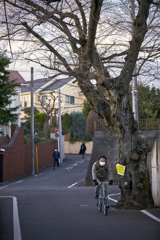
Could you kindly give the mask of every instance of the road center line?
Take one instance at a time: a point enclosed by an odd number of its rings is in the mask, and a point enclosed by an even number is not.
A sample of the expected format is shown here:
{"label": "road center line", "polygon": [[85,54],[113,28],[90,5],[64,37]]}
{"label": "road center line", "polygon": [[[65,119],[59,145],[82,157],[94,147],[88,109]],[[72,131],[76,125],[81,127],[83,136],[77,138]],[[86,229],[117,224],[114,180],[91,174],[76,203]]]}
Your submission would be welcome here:
{"label": "road center line", "polygon": [[74,186],[80,182],[84,180],[85,179],[81,179],[80,181],[75,183],[70,186],[67,187],[70,188]]}
{"label": "road center line", "polygon": [[13,196],[0,196],[0,198],[6,198],[8,197],[13,199],[13,228],[14,236],[14,240],[22,240],[21,236],[21,232],[19,219],[18,210],[17,198]]}
{"label": "road center line", "polygon": [[70,188],[76,185],[77,184],[79,183],[77,182],[75,183],[70,186],[67,187]]}
{"label": "road center line", "polygon": [[16,184],[23,182],[23,180],[16,182],[2,187],[0,189],[2,189],[10,186]]}

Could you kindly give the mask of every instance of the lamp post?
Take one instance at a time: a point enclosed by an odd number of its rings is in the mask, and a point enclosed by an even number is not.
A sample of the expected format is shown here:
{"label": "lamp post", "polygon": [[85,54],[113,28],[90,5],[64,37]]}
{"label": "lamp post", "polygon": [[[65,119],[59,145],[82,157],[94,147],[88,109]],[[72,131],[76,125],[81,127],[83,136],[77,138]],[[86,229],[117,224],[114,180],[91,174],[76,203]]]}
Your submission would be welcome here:
{"label": "lamp post", "polygon": [[33,72],[33,67],[31,67],[31,86],[28,85],[30,84],[21,84],[21,86],[23,86],[27,88],[31,91],[31,174],[34,175],[35,175],[34,164],[34,95],[33,80],[34,70]]}
{"label": "lamp post", "polygon": [[59,87],[58,91],[59,95],[58,94],[59,106],[59,144],[57,145],[59,145],[60,159],[60,163],[62,163],[62,130],[61,115],[61,90]]}
{"label": "lamp post", "polygon": [[34,101],[33,96],[34,98],[33,94],[34,92],[33,85],[33,67],[31,67],[31,167],[32,175],[35,175],[34,166]]}
{"label": "lamp post", "polygon": [[[132,110],[134,114],[134,118],[137,123],[138,123],[139,119],[138,112],[138,98],[137,83],[137,78],[135,75],[132,79]],[[130,0],[131,17],[132,27],[132,34],[133,36],[134,28],[135,12],[135,4],[134,0]],[[136,64],[134,70],[134,76],[135,74],[136,76],[137,70]]]}

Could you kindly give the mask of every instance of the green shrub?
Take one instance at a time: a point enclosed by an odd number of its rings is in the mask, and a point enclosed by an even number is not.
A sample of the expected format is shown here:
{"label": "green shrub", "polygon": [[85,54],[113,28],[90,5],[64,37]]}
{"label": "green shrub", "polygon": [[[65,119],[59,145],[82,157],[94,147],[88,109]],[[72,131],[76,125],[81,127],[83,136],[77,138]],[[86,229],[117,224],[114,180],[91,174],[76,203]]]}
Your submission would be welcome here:
{"label": "green shrub", "polygon": [[80,140],[92,140],[92,135],[87,135],[86,130],[86,119],[83,118],[82,112],[73,112],[70,114],[71,120],[71,138],[77,139]]}
{"label": "green shrub", "polygon": [[[50,141],[52,140],[48,138],[49,139],[44,139],[43,137],[39,136],[36,134],[34,136],[34,142],[35,144],[38,143]],[[28,134],[24,136],[24,145],[31,145],[31,134]]]}
{"label": "green shrub", "polygon": [[65,113],[63,117],[62,130],[62,134],[64,135],[68,133],[71,125],[71,118],[69,114],[67,113]]}

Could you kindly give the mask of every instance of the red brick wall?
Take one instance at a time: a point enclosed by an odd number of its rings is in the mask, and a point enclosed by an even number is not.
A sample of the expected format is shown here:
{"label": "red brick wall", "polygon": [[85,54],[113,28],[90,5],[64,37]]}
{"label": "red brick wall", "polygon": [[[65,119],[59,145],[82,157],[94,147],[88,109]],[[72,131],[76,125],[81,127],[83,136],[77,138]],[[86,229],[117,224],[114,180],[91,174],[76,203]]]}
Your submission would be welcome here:
{"label": "red brick wall", "polygon": [[[23,128],[20,128],[12,147],[5,147],[5,151],[3,154],[3,166],[2,181],[6,181],[31,173],[31,146],[24,146],[24,132]],[[56,140],[52,141],[43,143],[35,144],[35,171],[36,169],[36,146],[38,150],[38,165],[39,169],[49,165],[53,163],[53,159],[52,155],[54,150],[57,145],[57,141]]]}

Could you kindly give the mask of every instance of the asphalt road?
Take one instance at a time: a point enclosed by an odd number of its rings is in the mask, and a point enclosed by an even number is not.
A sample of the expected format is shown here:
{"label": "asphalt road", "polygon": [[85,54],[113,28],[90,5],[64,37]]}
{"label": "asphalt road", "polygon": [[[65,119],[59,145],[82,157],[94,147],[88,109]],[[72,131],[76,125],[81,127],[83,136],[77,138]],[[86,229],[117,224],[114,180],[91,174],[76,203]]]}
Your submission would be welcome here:
{"label": "asphalt road", "polygon": [[[53,168],[49,167],[41,171],[38,175],[25,177],[17,180],[0,185],[0,240],[83,240],[102,240],[100,239],[114,240],[120,239],[127,240],[139,240],[143,239],[148,240],[160,240],[160,209],[154,209],[146,211],[153,215],[148,216],[140,211],[130,210],[117,210],[113,207],[120,196],[118,193],[120,192],[117,186],[108,186],[109,203],[112,207],[108,210],[108,215],[106,216],[96,208],[96,202],[94,198],[94,187],[83,187],[83,182],[89,161],[89,155],[83,161],[79,155],[67,156],[68,160],[61,164],[59,169],[53,170]],[[151,218],[155,215],[156,219]]]}

